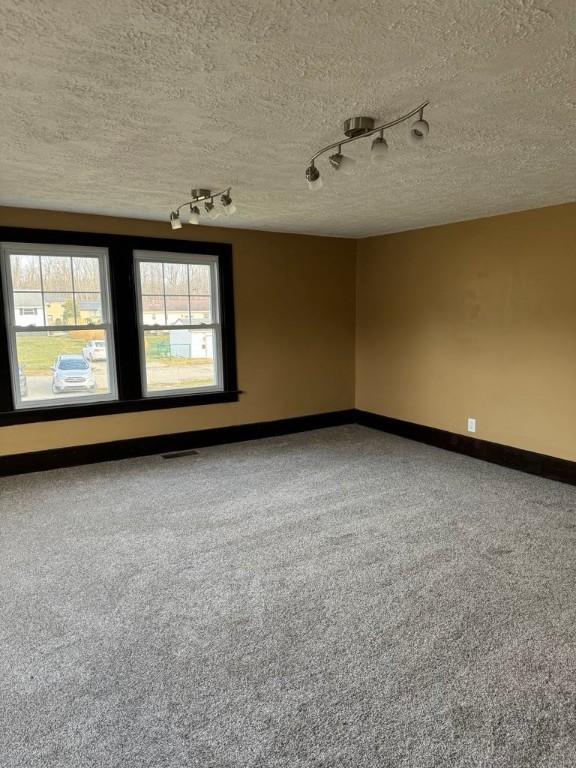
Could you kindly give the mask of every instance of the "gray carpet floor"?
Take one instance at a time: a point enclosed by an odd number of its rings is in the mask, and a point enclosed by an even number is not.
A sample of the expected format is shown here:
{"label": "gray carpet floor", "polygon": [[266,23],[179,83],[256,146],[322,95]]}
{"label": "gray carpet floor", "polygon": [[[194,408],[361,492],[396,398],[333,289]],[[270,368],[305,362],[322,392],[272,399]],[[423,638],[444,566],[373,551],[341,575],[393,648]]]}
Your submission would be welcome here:
{"label": "gray carpet floor", "polygon": [[0,765],[4,768],[178,768],[335,767],[350,768],[509,767],[572,768],[576,763],[576,489],[352,425],[199,451],[199,455],[169,460],[150,457],[0,480]]}

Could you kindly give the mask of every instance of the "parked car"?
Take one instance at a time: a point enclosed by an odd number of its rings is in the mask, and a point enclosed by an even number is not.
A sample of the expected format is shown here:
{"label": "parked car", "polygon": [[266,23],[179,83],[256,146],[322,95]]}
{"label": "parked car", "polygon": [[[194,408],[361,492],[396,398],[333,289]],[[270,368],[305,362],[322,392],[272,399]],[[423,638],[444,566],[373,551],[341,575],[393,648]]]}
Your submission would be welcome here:
{"label": "parked car", "polygon": [[52,369],[53,374],[52,381],[52,391],[56,394],[66,391],[81,390],[91,391],[95,389],[96,383],[92,368],[82,355],[70,355],[65,354],[57,357],[55,364]]}
{"label": "parked car", "polygon": [[22,366],[18,366],[19,380],[20,397],[26,397],[28,394],[28,387],[27,378],[23,370]]}
{"label": "parked car", "polygon": [[87,343],[83,350],[83,355],[86,359],[91,361],[98,360],[106,360],[106,342],[102,340],[92,340]]}

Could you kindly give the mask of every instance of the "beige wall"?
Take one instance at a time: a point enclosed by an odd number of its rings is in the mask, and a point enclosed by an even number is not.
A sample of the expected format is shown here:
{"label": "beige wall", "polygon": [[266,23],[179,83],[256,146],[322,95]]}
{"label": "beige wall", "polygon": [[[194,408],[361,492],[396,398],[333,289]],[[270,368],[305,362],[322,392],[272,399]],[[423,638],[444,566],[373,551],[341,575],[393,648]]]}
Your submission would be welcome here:
{"label": "beige wall", "polygon": [[[21,226],[220,241],[233,243],[239,387],[247,392],[235,403],[33,424],[0,428],[0,455],[134,437],[278,419],[352,408],[356,386],[356,408],[466,434],[466,417],[477,418],[477,437],[561,457],[576,460],[576,204],[567,205],[358,241],[212,228],[186,228],[172,234],[163,223],[83,215],[0,209],[0,226]],[[354,372],[355,278],[356,282],[356,367]]]}
{"label": "beige wall", "polygon": [[22,425],[0,428],[0,455],[32,451],[135,437],[272,420],[351,408],[354,404],[354,308],[355,242],[350,240],[201,227],[187,227],[173,233],[164,223],[52,212],[32,212],[0,207],[0,225],[126,234],[167,238],[227,242],[233,245],[238,372],[239,388],[246,391],[237,403],[203,406]]}
{"label": "beige wall", "polygon": [[576,204],[571,204],[359,241],[357,264],[357,323],[356,402],[358,408],[459,433],[466,433],[466,417],[477,418],[477,437],[576,461]]}

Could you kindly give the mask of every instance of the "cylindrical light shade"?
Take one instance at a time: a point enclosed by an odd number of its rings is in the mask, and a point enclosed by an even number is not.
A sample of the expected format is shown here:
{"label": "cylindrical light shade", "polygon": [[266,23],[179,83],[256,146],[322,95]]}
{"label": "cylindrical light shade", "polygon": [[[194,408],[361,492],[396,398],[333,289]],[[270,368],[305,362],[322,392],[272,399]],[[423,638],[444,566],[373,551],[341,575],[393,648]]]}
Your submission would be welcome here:
{"label": "cylindrical light shade", "polygon": [[345,176],[349,176],[356,170],[355,168],[356,160],[341,153],[342,152],[338,152],[334,155],[330,155],[328,159],[332,167],[336,171],[341,171],[347,175]]}
{"label": "cylindrical light shade", "polygon": [[182,228],[182,223],[180,220],[178,212],[172,212],[170,215],[170,222],[172,230],[176,230]]}
{"label": "cylindrical light shade", "polygon": [[372,164],[379,164],[386,160],[387,155],[388,151],[388,145],[386,141],[383,137],[377,137],[372,143],[370,156]]}
{"label": "cylindrical light shade", "polygon": [[237,209],[231,198],[228,192],[221,195],[221,202],[223,206],[224,212],[229,216],[234,214]]}
{"label": "cylindrical light shade", "polygon": [[319,171],[313,163],[307,168],[305,173],[309,190],[316,191],[322,188],[323,184],[321,176]]}
{"label": "cylindrical light shade", "polygon": [[354,159],[345,155],[339,154],[335,157],[339,160],[332,164],[335,169],[346,175],[351,175],[355,172],[356,168],[355,169],[356,162]]}
{"label": "cylindrical light shade", "polygon": [[409,140],[411,144],[418,144],[424,140],[428,136],[429,132],[429,126],[428,122],[422,119],[419,119],[412,124],[409,135]]}
{"label": "cylindrical light shade", "polygon": [[220,214],[218,210],[215,207],[213,202],[207,202],[205,205],[205,209],[208,217],[212,220],[217,219]]}
{"label": "cylindrical light shade", "polygon": [[189,224],[196,225],[200,224],[200,212],[197,206],[191,206],[189,220]]}

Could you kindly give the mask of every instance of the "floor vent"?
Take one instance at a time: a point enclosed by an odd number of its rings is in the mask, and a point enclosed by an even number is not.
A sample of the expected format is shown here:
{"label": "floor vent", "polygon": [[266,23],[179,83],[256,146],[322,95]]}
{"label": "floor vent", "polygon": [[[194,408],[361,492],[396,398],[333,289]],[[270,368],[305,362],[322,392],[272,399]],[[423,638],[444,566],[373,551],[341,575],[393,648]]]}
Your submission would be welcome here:
{"label": "floor vent", "polygon": [[161,454],[162,459],[171,459],[189,456],[198,455],[199,451],[192,449],[188,450],[180,451],[166,454]]}

